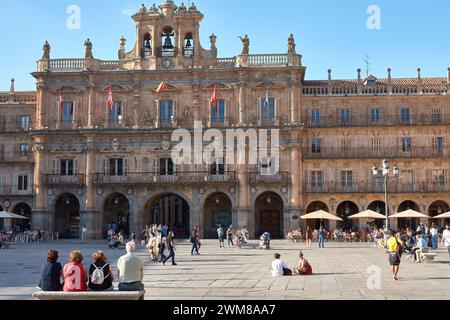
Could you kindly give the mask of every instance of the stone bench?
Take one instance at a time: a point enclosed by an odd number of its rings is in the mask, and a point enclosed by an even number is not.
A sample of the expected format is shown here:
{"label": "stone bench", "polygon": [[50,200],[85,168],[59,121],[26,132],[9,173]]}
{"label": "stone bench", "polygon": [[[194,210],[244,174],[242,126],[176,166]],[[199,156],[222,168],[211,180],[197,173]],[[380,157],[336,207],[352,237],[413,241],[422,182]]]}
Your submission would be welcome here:
{"label": "stone bench", "polygon": [[240,249],[255,249],[259,246],[257,244],[247,243],[241,243],[239,246]]}
{"label": "stone bench", "polygon": [[[126,248],[126,244],[119,244],[117,248],[118,249],[124,249]],[[108,246],[110,249],[114,249],[114,243],[109,243]]]}
{"label": "stone bench", "polygon": [[423,259],[425,263],[432,263],[437,256],[437,254],[435,253],[422,253],[421,255],[422,257],[422,261]]}
{"label": "stone bench", "polygon": [[115,291],[107,291],[97,292],[93,291],[79,292],[46,292],[42,291],[36,292],[32,294],[33,298],[41,300],[47,300],[64,301],[79,300],[83,301],[90,300],[117,300],[122,301],[137,300],[146,293],[143,291],[129,291],[131,292],[114,290]]}

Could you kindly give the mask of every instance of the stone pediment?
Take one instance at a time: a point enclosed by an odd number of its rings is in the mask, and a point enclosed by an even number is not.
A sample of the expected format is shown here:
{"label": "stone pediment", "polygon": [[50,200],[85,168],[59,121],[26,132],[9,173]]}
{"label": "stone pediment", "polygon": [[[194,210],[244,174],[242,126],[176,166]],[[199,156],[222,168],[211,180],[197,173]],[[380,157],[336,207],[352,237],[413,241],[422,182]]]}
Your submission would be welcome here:
{"label": "stone pediment", "polygon": [[[112,85],[112,91],[117,93],[118,92],[126,92],[130,91],[130,89],[124,86],[120,85]],[[109,92],[109,85],[102,89],[103,92]]]}
{"label": "stone pediment", "polygon": [[[165,88],[164,92],[173,92],[180,91],[180,89],[176,87],[169,83],[165,82]],[[159,84],[155,87],[154,87],[153,91],[156,92],[159,86]]]}
{"label": "stone pediment", "polygon": [[214,83],[216,84],[212,84],[206,87],[205,86],[205,90],[211,91],[209,90],[214,90],[215,87],[217,91],[224,90],[230,90],[234,89],[230,85],[222,83]]}
{"label": "stone pediment", "polygon": [[59,94],[60,93],[81,93],[79,92],[83,91],[78,88],[71,86],[61,86],[55,90],[55,93]]}
{"label": "stone pediment", "polygon": [[276,85],[274,82],[270,81],[268,82],[262,82],[258,83],[255,87],[255,89],[260,90],[271,90],[280,89],[280,86]]}

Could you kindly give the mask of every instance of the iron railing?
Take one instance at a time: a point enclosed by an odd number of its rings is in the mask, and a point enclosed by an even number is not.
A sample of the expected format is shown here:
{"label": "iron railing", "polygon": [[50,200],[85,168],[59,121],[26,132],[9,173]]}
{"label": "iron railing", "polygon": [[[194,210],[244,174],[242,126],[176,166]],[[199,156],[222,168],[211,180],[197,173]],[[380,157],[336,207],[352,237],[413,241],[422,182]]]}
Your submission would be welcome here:
{"label": "iron railing", "polygon": [[[384,193],[384,186],[382,183],[378,184],[371,182],[362,182],[349,184],[345,184],[338,182],[325,182],[321,184],[320,183],[314,184],[307,183],[303,184],[303,193]],[[428,182],[416,183],[389,183],[387,192],[391,193],[435,193],[448,192],[450,189],[450,181],[443,183]]]}
{"label": "iron railing", "polygon": [[409,148],[395,147],[383,147],[379,149],[365,148],[363,147],[359,148],[355,147],[351,148],[332,148],[320,147],[320,151],[317,147],[314,151],[312,146],[308,148],[303,148],[302,157],[304,159],[343,159],[366,158],[443,158],[450,157],[450,148],[437,149],[430,147],[413,147]]}
{"label": "iron railing", "polygon": [[248,175],[250,184],[271,184],[290,183],[291,181],[291,176],[289,172],[279,172],[275,174],[269,174],[265,175],[260,172],[250,172]]}
{"label": "iron railing", "polygon": [[51,186],[81,186],[85,184],[86,182],[86,176],[83,174],[66,175],[50,174],[46,174],[45,177],[45,181],[46,185]]}

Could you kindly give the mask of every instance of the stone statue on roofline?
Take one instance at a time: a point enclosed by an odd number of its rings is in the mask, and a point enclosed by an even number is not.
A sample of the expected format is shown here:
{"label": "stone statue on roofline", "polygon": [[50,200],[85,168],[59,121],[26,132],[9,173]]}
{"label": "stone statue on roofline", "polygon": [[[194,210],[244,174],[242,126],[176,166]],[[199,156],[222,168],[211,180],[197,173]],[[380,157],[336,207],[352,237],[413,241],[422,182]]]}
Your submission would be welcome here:
{"label": "stone statue on roofline", "polygon": [[42,59],[50,59],[50,52],[51,48],[49,43],[47,42],[49,41],[45,41],[44,45],[43,46],[43,55]]}
{"label": "stone statue on roofline", "polygon": [[247,34],[243,37],[238,37],[241,39],[243,46],[242,55],[248,55],[249,53],[250,40]]}
{"label": "stone statue on roofline", "polygon": [[184,3],[183,1],[180,6],[178,8],[178,12],[181,13],[185,13],[187,12],[187,8]]}
{"label": "stone statue on roofline", "polygon": [[93,56],[92,51],[93,45],[89,38],[87,39],[84,44],[85,48],[85,58],[92,59],[93,59]]}
{"label": "stone statue on roofline", "polygon": [[154,3],[152,7],[150,8],[149,12],[153,14],[158,14],[158,8],[155,3]]}
{"label": "stone statue on roofline", "polygon": [[295,39],[293,35],[292,33],[288,39],[288,54],[296,54],[296,48]]}

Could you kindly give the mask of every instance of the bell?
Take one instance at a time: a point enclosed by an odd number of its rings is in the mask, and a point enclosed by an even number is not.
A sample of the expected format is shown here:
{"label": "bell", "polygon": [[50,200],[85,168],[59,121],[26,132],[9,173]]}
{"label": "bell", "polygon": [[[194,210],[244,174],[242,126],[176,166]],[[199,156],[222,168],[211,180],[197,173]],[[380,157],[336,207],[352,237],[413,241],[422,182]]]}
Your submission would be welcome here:
{"label": "bell", "polygon": [[172,49],[174,48],[171,41],[170,37],[167,36],[164,43],[163,48],[166,49]]}
{"label": "bell", "polygon": [[187,39],[186,48],[191,48],[192,47],[191,40],[190,38]]}

